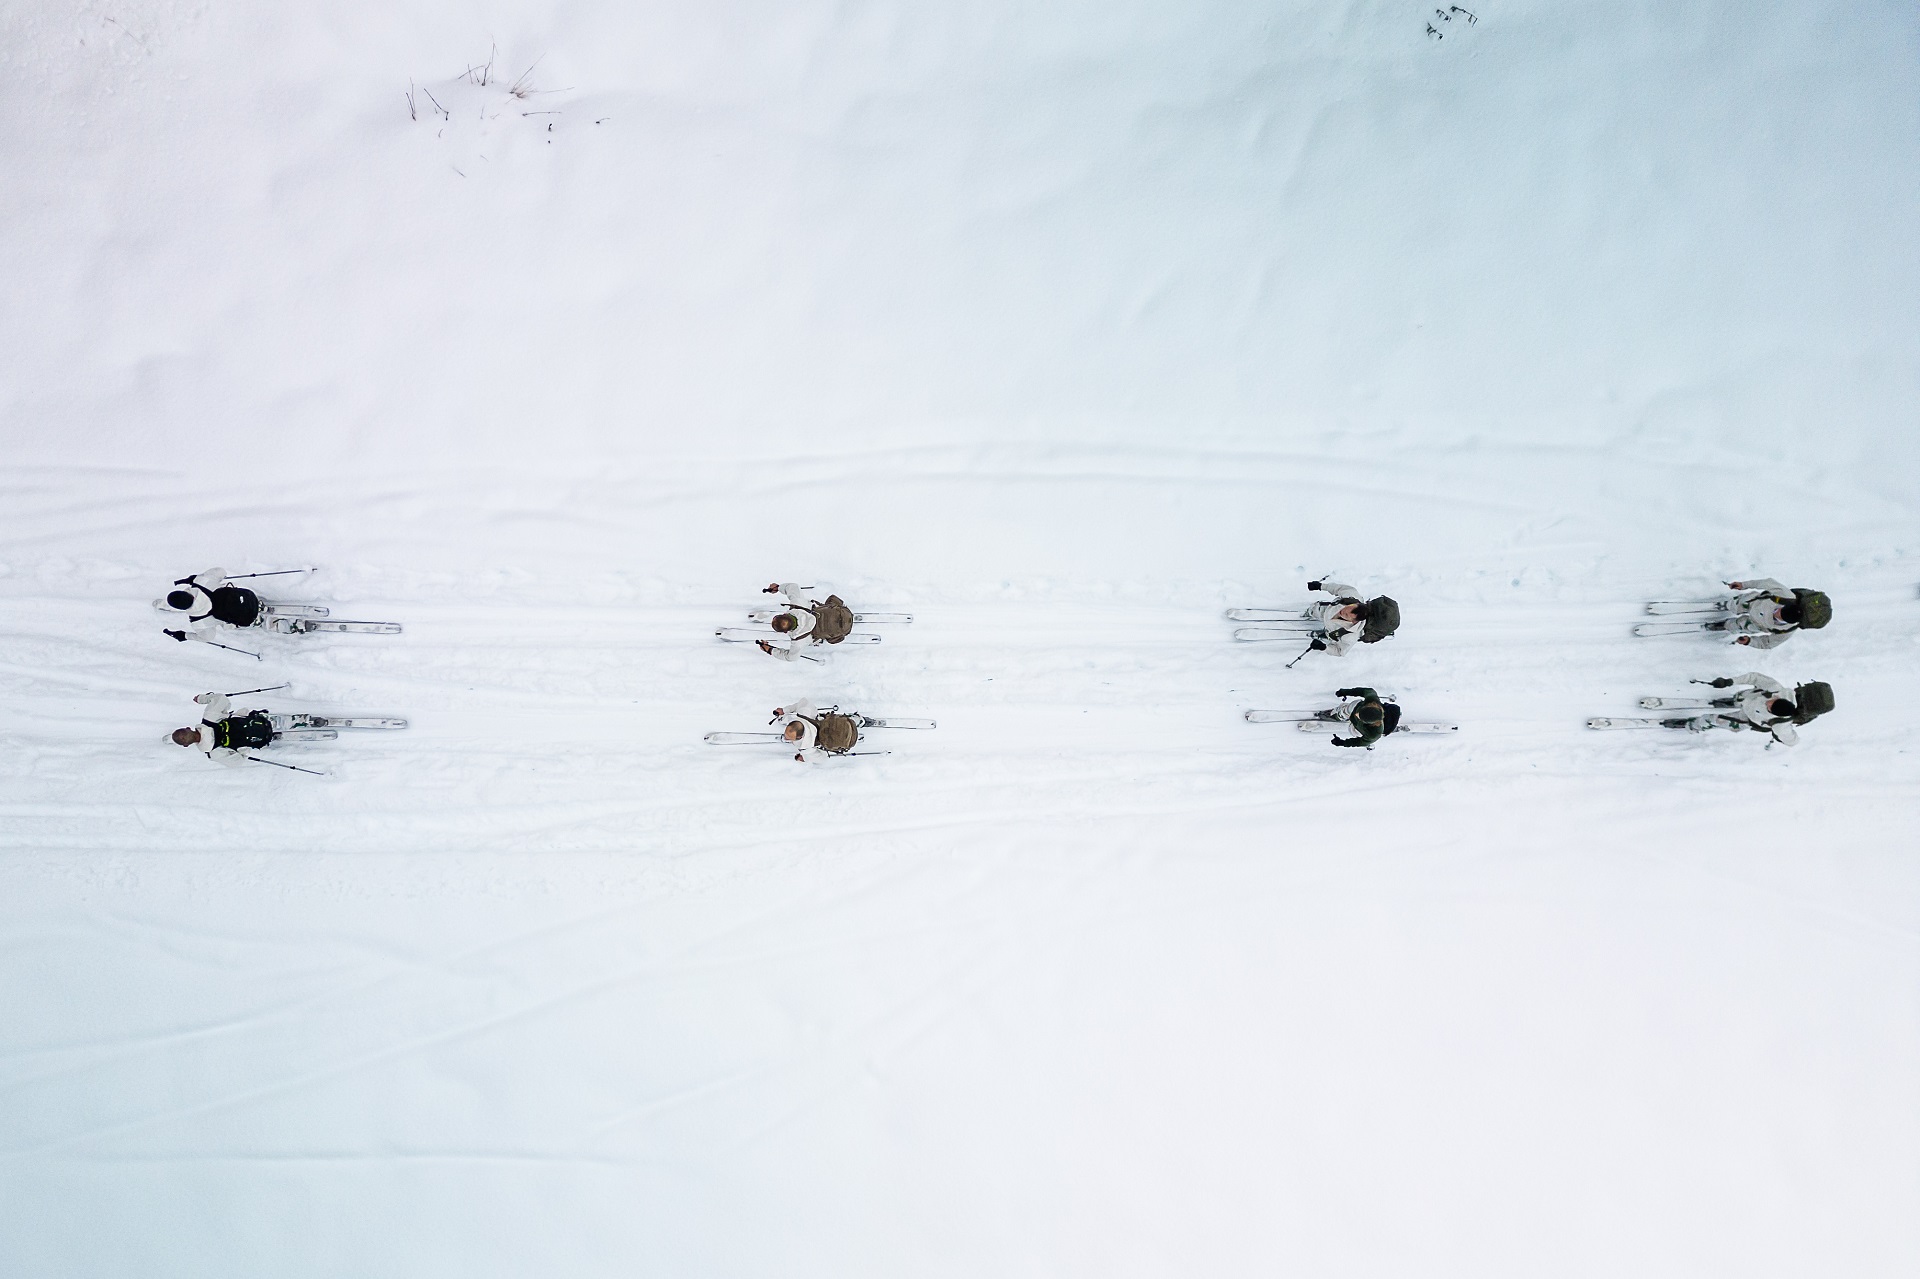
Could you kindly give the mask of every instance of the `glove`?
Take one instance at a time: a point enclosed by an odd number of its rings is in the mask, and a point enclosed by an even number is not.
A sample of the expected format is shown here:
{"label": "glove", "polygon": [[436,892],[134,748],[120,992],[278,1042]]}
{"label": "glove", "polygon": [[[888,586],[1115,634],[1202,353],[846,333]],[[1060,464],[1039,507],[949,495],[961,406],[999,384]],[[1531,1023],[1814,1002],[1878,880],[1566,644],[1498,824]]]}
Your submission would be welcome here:
{"label": "glove", "polygon": [[1345,739],[1334,737],[1329,740],[1337,747],[1350,748],[1365,746],[1367,744],[1359,739]]}
{"label": "glove", "polygon": [[179,642],[186,642],[189,636],[182,630],[163,629],[163,634],[167,635]]}
{"label": "glove", "polygon": [[1327,645],[1322,639],[1315,639],[1310,642],[1310,650],[1317,651],[1326,651]]}
{"label": "glove", "polygon": [[1360,696],[1360,690],[1356,688],[1343,688],[1336,691],[1336,696],[1344,698]]}
{"label": "glove", "polygon": [[1729,587],[1736,590],[1744,589],[1744,583],[1735,581],[1724,583]]}
{"label": "glove", "polygon": [[762,640],[757,642],[757,646],[764,652],[770,654],[773,652],[773,648],[769,641]]}
{"label": "glove", "polygon": [[775,594],[779,593],[780,588],[778,583],[773,583],[763,589],[762,593]]}
{"label": "glove", "polygon": [[1710,686],[1716,688],[1727,688],[1732,686],[1734,681],[1728,677],[1720,677],[1710,681]]}
{"label": "glove", "polygon": [[192,699],[195,703],[203,705],[209,704],[216,695],[210,692],[197,695]]}
{"label": "glove", "polygon": [[1318,580],[1307,582],[1307,588],[1311,591],[1318,591],[1322,589],[1322,582]]}
{"label": "glove", "polygon": [[1751,636],[1740,636],[1734,641],[1738,644],[1744,646],[1750,645],[1751,641]]}

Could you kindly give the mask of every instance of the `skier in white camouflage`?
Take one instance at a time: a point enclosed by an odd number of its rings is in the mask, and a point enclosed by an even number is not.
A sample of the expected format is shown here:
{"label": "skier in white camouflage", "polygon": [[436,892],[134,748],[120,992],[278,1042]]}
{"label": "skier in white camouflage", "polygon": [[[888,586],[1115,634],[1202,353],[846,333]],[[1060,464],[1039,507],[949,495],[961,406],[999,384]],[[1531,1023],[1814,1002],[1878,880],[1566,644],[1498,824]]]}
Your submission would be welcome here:
{"label": "skier in white camouflage", "polygon": [[[1804,725],[1833,709],[1834,701],[1830,685],[1820,682],[1805,683],[1790,691],[1779,682],[1757,671],[1730,677],[1720,677],[1707,682],[1712,688],[1741,690],[1712,700],[1697,716],[1661,721],[1668,728],[1684,728],[1695,733],[1719,729],[1769,733],[1774,743],[1790,746],[1797,742],[1796,725]],[[1646,699],[1658,705],[1662,699]]]}
{"label": "skier in white camouflage", "polygon": [[1735,636],[1735,643],[1758,649],[1769,649],[1783,643],[1798,629],[1821,629],[1831,620],[1831,604],[1825,593],[1805,588],[1789,588],[1771,577],[1749,581],[1726,583],[1735,593],[1722,599],[1720,608],[1729,615],[1723,621],[1706,623],[1706,629],[1723,631]]}
{"label": "skier in white camouflage", "polygon": [[796,747],[795,761],[821,765],[835,756],[847,754],[858,741],[859,717],[842,714],[835,707],[823,712],[810,701],[803,699],[788,707],[774,709],[774,723],[781,727],[784,740]]}
{"label": "skier in white camouflage", "polygon": [[1309,590],[1323,592],[1334,598],[1309,605],[1301,616],[1322,622],[1323,631],[1312,638],[1309,647],[1311,651],[1324,651],[1334,656],[1344,656],[1360,643],[1374,643],[1391,636],[1400,624],[1398,603],[1386,595],[1363,601],[1354,587],[1343,583],[1317,580],[1307,583]]}
{"label": "skier in white camouflage", "polygon": [[774,638],[758,641],[757,646],[764,652],[783,661],[820,660],[805,651],[818,644],[840,644],[854,625],[853,613],[837,595],[829,594],[825,600],[815,600],[812,595],[818,588],[808,588],[795,583],[772,583],[762,593],[780,595],[786,607],[772,617],[769,624],[775,633]]}

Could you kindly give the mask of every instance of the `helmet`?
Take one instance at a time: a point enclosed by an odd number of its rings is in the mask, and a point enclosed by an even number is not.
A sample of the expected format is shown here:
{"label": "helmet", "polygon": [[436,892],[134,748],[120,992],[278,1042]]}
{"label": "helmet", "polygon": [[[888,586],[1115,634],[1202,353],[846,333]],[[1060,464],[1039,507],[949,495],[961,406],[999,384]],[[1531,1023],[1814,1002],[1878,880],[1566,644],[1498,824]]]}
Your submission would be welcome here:
{"label": "helmet", "polygon": [[188,611],[194,603],[194,596],[190,591],[176,589],[168,593],[165,599],[168,606],[178,611]]}

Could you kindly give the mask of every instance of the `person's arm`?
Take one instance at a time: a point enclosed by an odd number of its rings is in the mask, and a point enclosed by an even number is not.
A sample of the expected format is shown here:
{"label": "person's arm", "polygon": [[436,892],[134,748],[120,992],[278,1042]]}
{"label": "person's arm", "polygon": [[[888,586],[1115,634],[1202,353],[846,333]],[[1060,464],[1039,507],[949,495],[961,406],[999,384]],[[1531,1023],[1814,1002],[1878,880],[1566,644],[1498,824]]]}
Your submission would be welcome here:
{"label": "person's arm", "polygon": [[1344,656],[1360,642],[1364,628],[1357,627],[1349,630],[1330,630],[1324,642],[1327,652],[1334,656]]}
{"label": "person's arm", "polygon": [[1336,690],[1336,696],[1344,698],[1349,697],[1356,697],[1365,700],[1379,700],[1376,690],[1369,687],[1354,687]]}
{"label": "person's arm", "polygon": [[1350,585],[1330,580],[1308,582],[1309,589],[1322,591],[1336,598],[1345,597],[1358,597],[1358,591]]}
{"label": "person's arm", "polygon": [[1741,635],[1733,641],[1740,646],[1762,650],[1770,649],[1786,642],[1794,632],[1790,629],[1786,631]]}
{"label": "person's arm", "polygon": [[1789,723],[1782,721],[1771,726],[1769,731],[1775,741],[1768,746],[1777,743],[1786,746],[1793,746],[1798,741],[1796,729]]}
{"label": "person's arm", "polygon": [[226,695],[210,692],[195,696],[194,701],[204,707],[203,718],[207,720],[218,721],[227,717],[231,707],[230,700]]}
{"label": "person's arm", "polygon": [[1791,589],[1773,578],[1760,578],[1727,583],[1733,590],[1765,592],[1791,597]]}
{"label": "person's arm", "polygon": [[1773,695],[1785,694],[1787,690],[1781,683],[1764,674],[1757,672],[1749,672],[1732,677],[1733,685],[1745,685]]}
{"label": "person's arm", "polygon": [[192,584],[198,586],[209,594],[216,589],[225,584],[224,570],[219,567],[214,567],[192,576],[188,581]]}

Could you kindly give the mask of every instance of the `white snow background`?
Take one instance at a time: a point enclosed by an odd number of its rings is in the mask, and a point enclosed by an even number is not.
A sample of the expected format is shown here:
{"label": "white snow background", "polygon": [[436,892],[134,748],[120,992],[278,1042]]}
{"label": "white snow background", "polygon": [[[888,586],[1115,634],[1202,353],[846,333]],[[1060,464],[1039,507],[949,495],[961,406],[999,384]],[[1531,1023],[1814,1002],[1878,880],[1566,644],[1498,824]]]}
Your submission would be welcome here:
{"label": "white snow background", "polygon": [[[1920,1269],[1920,875],[1915,858],[1920,640],[1920,12],[1907,3],[1477,1],[1473,23],[1419,3],[589,0],[503,2],[0,2],[0,712],[0,1273],[10,1276],[1908,1276]],[[271,641],[265,663],[167,641],[148,602],[176,575],[322,565],[292,596],[407,625],[405,635]],[[163,742],[197,693],[288,680],[276,708],[403,713],[413,729],[285,752],[334,776],[216,769]],[[1749,668],[1834,684],[1839,708],[1787,752],[1747,737],[1588,733],[1582,719]],[[1832,592],[1836,622],[1768,654],[1629,636],[1641,602],[1760,572]],[[798,577],[919,620],[815,674],[712,641],[767,581]],[[1229,642],[1223,607],[1291,602],[1329,570],[1402,601],[1401,635],[1340,662]],[[699,741],[801,695],[941,722],[828,771]],[[1241,711],[1319,704],[1358,681],[1463,729],[1352,753]]]}

